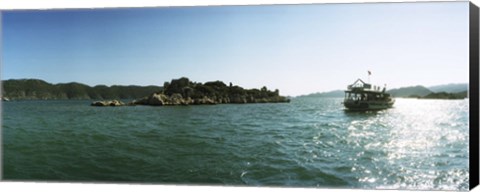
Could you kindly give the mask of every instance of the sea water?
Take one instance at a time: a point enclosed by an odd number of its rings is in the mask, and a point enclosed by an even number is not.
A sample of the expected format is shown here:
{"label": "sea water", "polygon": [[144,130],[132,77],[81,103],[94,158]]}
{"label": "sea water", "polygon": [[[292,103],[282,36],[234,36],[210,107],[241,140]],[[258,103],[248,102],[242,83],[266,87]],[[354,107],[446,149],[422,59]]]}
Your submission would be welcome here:
{"label": "sea water", "polygon": [[252,186],[269,186],[384,189],[418,189],[467,190],[469,180],[469,145],[468,100],[435,100],[397,99],[394,108],[375,112],[349,112],[344,110],[341,98],[295,98],[289,103],[267,104],[222,104],[218,105],[154,107],[150,106],[90,107],[90,101],[15,101],[2,103],[2,142],[3,180],[39,181],[96,182],[118,182],[172,184],[194,184]]}

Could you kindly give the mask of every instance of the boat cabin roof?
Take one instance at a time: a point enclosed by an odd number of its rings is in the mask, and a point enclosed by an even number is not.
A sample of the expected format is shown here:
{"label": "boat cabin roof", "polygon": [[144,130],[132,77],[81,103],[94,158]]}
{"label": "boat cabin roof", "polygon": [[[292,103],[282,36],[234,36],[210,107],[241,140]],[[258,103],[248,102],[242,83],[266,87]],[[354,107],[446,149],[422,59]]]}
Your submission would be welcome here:
{"label": "boat cabin roof", "polygon": [[357,93],[359,94],[363,93],[372,94],[377,94],[377,95],[381,94],[386,95],[390,95],[390,93],[385,92],[381,91],[369,90],[347,90],[344,92],[349,93]]}
{"label": "boat cabin roof", "polygon": [[349,93],[361,93],[380,94],[384,94],[388,95],[390,94],[386,92],[386,88],[380,88],[380,86],[373,86],[373,88],[372,89],[372,85],[368,83],[366,83],[362,80],[361,79],[357,79],[353,84],[349,85],[348,86],[346,91],[344,92]]}

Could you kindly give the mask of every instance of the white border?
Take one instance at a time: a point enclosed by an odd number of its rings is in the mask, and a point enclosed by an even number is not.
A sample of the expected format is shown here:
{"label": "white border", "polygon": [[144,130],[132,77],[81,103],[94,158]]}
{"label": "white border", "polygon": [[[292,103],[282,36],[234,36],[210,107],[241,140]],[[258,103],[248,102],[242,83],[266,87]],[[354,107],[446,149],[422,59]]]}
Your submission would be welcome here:
{"label": "white border", "polygon": [[[77,8],[96,8],[129,7],[154,7],[177,6],[195,6],[218,5],[248,5],[271,4],[300,4],[323,3],[364,3],[387,2],[432,2],[427,0],[332,0],[227,0],[165,0],[0,0],[0,10],[25,9],[54,9]],[[110,184],[88,184],[43,182],[45,183],[27,182],[10,182],[0,181],[0,188],[3,191],[43,191],[47,192],[64,191],[82,192],[87,191],[113,191],[117,192],[132,191],[192,191],[206,191],[210,192],[223,191],[281,191],[279,192],[288,191],[289,192],[294,191],[298,192],[309,191],[322,192],[326,191],[349,192],[365,191],[386,192],[392,192],[398,190],[373,190],[351,189],[332,189],[326,188],[322,189],[314,188],[286,188],[254,187],[201,186],[171,185],[157,185]],[[473,3],[480,7],[480,0],[472,0]],[[477,186],[473,191],[480,192],[480,187]],[[433,0],[437,2],[447,1],[449,0]]]}

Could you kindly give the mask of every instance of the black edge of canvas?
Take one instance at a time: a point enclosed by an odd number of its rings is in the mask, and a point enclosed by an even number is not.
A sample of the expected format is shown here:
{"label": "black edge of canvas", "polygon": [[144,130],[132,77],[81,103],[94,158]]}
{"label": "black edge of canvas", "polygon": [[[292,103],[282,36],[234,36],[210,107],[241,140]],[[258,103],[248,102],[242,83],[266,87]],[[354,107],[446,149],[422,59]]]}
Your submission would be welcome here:
{"label": "black edge of canvas", "polygon": [[477,6],[471,2],[469,4],[469,45],[470,77],[469,87],[470,109],[469,119],[470,125],[469,135],[470,137],[469,141],[470,157],[469,167],[470,171],[469,180],[469,188],[472,189],[479,184],[479,116],[479,10]]}

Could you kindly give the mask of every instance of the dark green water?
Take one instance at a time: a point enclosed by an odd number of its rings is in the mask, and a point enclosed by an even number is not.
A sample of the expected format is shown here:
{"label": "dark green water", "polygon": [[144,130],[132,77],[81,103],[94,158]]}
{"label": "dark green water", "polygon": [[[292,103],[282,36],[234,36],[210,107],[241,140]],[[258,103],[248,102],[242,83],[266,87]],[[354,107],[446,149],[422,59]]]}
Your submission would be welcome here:
{"label": "dark green water", "polygon": [[90,101],[23,101],[2,103],[3,179],[9,180],[108,182],[139,182],[172,184],[192,184],[266,186],[324,187],[380,189],[439,189],[468,190],[468,100],[420,100],[398,99],[394,108],[378,112],[364,113],[344,112],[340,99],[309,99],[293,99],[291,103],[230,105],[161,107],[137,106],[109,108],[89,107]]}

